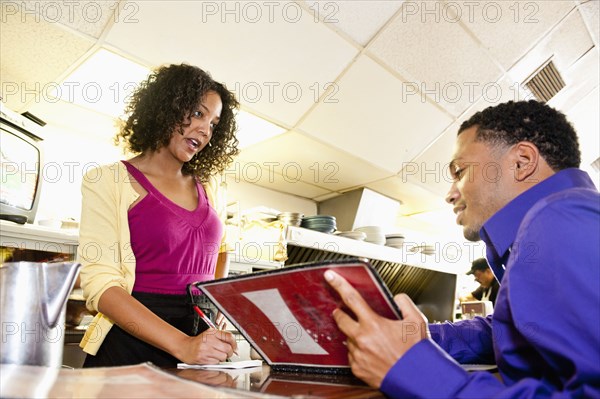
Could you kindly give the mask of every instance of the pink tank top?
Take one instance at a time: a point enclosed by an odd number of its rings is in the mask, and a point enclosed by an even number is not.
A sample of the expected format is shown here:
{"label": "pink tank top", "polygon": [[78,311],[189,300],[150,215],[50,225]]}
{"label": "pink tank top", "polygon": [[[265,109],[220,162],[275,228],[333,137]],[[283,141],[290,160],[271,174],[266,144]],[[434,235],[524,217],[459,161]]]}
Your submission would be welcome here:
{"label": "pink tank top", "polygon": [[215,210],[210,206],[204,188],[200,183],[196,184],[198,195],[198,204],[196,210],[190,211],[176,204],[160,193],[140,171],[128,162],[122,161],[131,175],[147,191],[147,195],[129,210],[128,217],[132,249],[136,259],[136,277],[133,291],[140,292],[182,295],[186,293],[186,284],[196,281],[205,281],[213,279],[223,231],[223,226]]}

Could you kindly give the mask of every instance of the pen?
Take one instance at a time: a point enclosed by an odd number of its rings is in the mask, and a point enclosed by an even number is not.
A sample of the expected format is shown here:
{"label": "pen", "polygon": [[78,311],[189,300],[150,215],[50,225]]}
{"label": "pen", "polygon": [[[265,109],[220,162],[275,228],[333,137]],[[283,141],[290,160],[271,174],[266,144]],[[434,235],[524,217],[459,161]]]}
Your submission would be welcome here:
{"label": "pen", "polygon": [[[211,328],[218,330],[221,330],[214,325],[214,324],[198,306],[194,304],[193,307],[196,312],[205,323]],[[239,356],[237,352],[236,351],[232,352],[237,356]]]}
{"label": "pen", "polygon": [[214,324],[199,307],[200,306],[194,305],[193,306],[194,309],[200,317],[209,327],[214,329],[219,330]]}

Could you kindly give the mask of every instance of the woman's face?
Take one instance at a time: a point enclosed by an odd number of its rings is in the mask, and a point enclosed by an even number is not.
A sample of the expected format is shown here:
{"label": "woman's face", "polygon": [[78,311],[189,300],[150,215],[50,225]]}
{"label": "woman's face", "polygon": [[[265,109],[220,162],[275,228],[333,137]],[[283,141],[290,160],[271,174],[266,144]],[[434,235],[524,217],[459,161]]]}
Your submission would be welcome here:
{"label": "woman's face", "polygon": [[169,143],[168,148],[177,159],[182,162],[188,162],[199,152],[203,150],[210,142],[214,129],[219,122],[222,109],[222,102],[219,94],[214,91],[208,91],[202,99],[196,110],[191,113],[183,122],[183,127],[182,131],[176,130],[172,135]]}

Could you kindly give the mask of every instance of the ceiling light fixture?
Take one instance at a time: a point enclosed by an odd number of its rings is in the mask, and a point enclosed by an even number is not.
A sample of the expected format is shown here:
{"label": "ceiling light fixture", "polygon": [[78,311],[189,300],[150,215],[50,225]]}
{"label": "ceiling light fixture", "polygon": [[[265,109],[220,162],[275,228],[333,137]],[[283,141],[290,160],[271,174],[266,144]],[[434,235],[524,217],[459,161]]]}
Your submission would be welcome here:
{"label": "ceiling light fixture", "polygon": [[118,117],[123,114],[127,98],[138,85],[142,81],[146,79],[150,73],[149,69],[143,66],[105,49],[100,49],[91,56],[68,76],[63,81],[54,91],[53,95],[66,102],[73,103],[94,111],[113,117]]}
{"label": "ceiling light fixture", "polygon": [[[76,104],[90,110],[115,118],[123,115],[127,99],[140,82],[146,79],[151,71],[143,66],[105,49],[100,49],[90,57],[68,76],[64,80],[61,84],[54,89],[52,95],[66,102]],[[237,116],[239,148],[245,148],[283,133],[285,129],[245,111],[240,111]]]}
{"label": "ceiling light fixture", "polygon": [[284,133],[286,129],[267,121],[248,112],[241,110],[236,117],[236,121],[238,125],[238,131],[236,135],[239,142],[238,148],[242,149],[274,137]]}

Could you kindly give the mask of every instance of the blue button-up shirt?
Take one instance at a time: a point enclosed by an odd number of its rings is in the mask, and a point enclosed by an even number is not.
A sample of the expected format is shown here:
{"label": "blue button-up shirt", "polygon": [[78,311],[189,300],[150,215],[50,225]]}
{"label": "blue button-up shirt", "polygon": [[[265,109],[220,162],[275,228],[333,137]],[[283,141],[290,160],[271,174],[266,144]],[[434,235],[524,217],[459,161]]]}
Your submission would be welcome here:
{"label": "blue button-up shirt", "polygon": [[[566,169],[537,184],[510,202],[485,223],[480,234],[485,243],[490,266],[501,283],[493,317],[430,325],[432,339],[423,340],[411,348],[390,370],[382,383],[381,390],[391,398],[419,397],[430,398],[540,398],[545,397],[600,398],[600,196],[588,175],[579,169]],[[458,363],[495,363],[503,381],[486,372],[465,372]]]}

